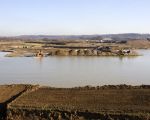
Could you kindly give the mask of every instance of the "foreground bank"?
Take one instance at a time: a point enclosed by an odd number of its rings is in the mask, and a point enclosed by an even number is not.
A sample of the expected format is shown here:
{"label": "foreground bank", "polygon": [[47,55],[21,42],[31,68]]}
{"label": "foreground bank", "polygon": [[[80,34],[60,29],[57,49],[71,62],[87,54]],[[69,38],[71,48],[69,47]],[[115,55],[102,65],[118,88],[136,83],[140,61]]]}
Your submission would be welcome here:
{"label": "foreground bank", "polygon": [[[150,86],[146,85],[138,86],[130,86],[124,85],[112,86],[90,87],[90,86],[74,88],[57,88],[45,87],[26,85],[11,85],[9,86],[0,86],[0,94],[4,97],[0,101],[1,106],[4,106],[0,108],[1,113],[1,119],[16,120],[21,120],[40,119],[44,120],[49,119],[54,120],[52,119],[79,120],[92,119],[99,120],[97,119],[106,120],[111,120],[115,119],[123,120],[121,119],[138,120],[146,120],[150,119]],[[7,113],[3,115],[2,113]],[[9,96],[13,96],[12,98]]]}

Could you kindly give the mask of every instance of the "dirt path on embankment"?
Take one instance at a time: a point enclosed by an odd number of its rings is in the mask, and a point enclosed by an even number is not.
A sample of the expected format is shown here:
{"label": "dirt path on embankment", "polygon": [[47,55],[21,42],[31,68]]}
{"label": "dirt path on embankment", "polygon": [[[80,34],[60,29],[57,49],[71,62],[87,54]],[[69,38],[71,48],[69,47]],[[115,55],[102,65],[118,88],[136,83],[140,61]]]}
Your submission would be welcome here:
{"label": "dirt path on embankment", "polygon": [[29,90],[29,91],[35,87],[30,85],[25,85],[19,84],[21,85],[0,85],[0,120],[5,120],[7,116],[7,105],[13,101],[21,95]]}

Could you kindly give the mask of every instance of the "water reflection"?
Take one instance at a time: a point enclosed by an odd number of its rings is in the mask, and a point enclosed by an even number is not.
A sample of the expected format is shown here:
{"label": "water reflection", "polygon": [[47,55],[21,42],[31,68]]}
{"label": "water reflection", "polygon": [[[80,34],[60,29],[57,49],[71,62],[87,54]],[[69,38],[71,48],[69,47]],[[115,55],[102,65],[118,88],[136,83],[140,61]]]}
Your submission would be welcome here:
{"label": "water reflection", "polygon": [[45,58],[42,57],[34,57],[36,61],[40,64],[41,64],[43,59]]}
{"label": "water reflection", "polygon": [[37,57],[33,58],[27,57],[17,57],[13,58],[3,57],[5,53],[0,53],[0,84],[24,83],[33,84],[38,84],[50,86],[61,87],[71,87],[78,86],[93,85],[98,86],[96,85],[113,84],[130,84],[134,85],[143,84],[150,84],[150,76],[149,78],[150,64],[149,60],[150,58],[150,50],[145,51],[141,50],[143,51],[139,51],[145,56],[133,57],[59,57],[55,56],[44,58]]}

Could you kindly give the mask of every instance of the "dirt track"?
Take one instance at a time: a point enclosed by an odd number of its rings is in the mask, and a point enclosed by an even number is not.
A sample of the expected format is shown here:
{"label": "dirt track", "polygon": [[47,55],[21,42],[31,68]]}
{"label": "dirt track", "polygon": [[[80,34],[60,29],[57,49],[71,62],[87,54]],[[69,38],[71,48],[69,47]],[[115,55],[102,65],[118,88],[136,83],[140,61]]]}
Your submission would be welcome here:
{"label": "dirt track", "polygon": [[7,105],[13,101],[17,98],[24,93],[32,90],[33,88],[34,90],[34,86],[30,85],[25,85],[19,84],[21,85],[0,85],[0,120],[5,120],[7,115]]}
{"label": "dirt track", "polygon": [[0,120],[3,120],[6,116],[6,108],[7,104],[14,100],[16,98],[26,90],[26,86],[24,85],[0,85]]}

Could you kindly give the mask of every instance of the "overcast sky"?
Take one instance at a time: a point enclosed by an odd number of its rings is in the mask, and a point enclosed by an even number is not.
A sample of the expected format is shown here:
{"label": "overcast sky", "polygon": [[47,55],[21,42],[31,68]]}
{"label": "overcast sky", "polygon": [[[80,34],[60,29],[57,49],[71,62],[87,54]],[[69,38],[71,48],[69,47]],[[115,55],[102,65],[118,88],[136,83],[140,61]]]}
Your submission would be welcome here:
{"label": "overcast sky", "polygon": [[150,33],[150,0],[0,0],[0,36],[22,35],[26,34],[30,35],[36,34],[55,35],[92,34],[96,34],[119,33]]}

